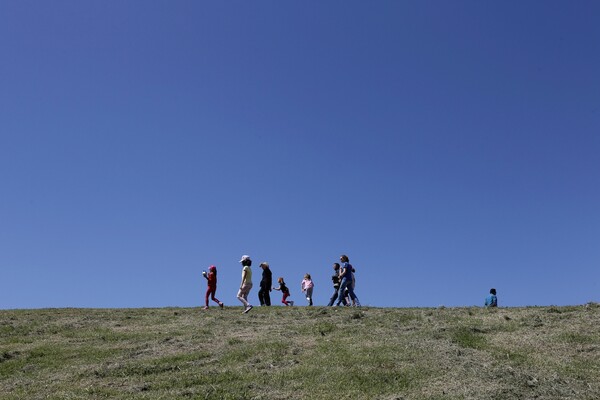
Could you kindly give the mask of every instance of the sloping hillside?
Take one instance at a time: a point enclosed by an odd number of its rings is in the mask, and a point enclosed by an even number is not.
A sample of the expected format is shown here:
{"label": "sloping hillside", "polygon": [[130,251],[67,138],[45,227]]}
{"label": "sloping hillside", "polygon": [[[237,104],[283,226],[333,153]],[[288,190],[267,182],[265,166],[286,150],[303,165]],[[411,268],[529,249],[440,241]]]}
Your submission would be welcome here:
{"label": "sloping hillside", "polygon": [[0,311],[0,399],[13,399],[286,399],[600,399],[600,307],[595,304],[573,307],[547,307],[498,309],[466,308],[433,309],[284,307],[256,308],[244,315],[239,307],[212,308],[208,310],[171,308],[155,309],[65,309]]}

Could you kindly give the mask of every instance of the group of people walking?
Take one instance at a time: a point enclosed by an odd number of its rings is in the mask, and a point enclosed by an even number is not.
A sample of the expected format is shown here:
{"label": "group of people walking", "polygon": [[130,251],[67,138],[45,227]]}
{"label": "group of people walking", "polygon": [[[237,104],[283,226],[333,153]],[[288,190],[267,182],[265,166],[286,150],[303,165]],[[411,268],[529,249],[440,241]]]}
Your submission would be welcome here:
{"label": "group of people walking", "polygon": [[327,306],[338,306],[342,304],[345,306],[350,305],[350,300],[353,306],[360,307],[360,303],[354,291],[355,285],[355,279],[354,274],[355,270],[349,262],[349,259],[345,254],[340,257],[341,266],[338,262],[333,264],[334,273],[331,278],[333,283],[334,291]]}
{"label": "group of people walking", "polygon": [[[334,273],[332,277],[334,292],[327,306],[351,305],[359,307],[360,303],[354,291],[355,283],[354,273],[355,271],[346,255],[342,255],[339,263],[333,263]],[[282,295],[281,303],[287,306],[293,306],[294,302],[288,299],[291,293],[282,276],[277,279],[278,287],[274,287],[272,281],[272,274],[268,262],[262,262],[260,266],[262,273],[258,295],[260,306],[271,306],[270,294],[272,290],[280,291]],[[244,307],[243,313],[247,313],[254,307],[247,298],[253,286],[252,279],[252,261],[249,255],[244,255],[239,262],[242,264],[242,275],[237,297]],[[223,303],[215,297],[217,284],[217,270],[215,266],[211,265],[208,273],[203,271],[203,276],[208,280],[208,286],[205,297],[205,309],[209,309],[209,298],[223,308]],[[309,306],[313,306],[313,294],[314,284],[310,274],[306,273],[300,286]]]}

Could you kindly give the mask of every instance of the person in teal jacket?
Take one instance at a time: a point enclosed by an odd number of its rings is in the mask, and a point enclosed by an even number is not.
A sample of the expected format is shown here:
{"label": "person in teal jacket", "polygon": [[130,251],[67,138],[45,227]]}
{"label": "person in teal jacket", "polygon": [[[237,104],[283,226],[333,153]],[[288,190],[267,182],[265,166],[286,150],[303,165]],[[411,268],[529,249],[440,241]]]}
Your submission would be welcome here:
{"label": "person in teal jacket", "polygon": [[494,288],[490,289],[490,295],[487,296],[485,300],[485,307],[497,307],[497,299],[496,290],[497,289]]}

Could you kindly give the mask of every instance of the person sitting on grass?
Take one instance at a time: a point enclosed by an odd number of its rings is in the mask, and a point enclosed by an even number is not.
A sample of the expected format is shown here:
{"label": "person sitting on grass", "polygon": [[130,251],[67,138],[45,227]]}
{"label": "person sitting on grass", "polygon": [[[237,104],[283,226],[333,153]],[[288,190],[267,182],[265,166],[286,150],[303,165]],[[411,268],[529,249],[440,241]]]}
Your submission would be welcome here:
{"label": "person sitting on grass", "polygon": [[490,295],[487,296],[485,300],[485,307],[489,307],[487,308],[493,307],[497,307],[497,299],[496,290],[497,289],[493,288],[491,289],[490,290]]}

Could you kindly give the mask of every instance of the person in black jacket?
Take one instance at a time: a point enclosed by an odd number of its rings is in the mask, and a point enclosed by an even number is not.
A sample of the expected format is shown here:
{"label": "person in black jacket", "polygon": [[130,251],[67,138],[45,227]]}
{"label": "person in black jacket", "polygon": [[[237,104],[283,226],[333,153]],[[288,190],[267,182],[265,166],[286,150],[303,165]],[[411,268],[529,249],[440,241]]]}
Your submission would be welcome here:
{"label": "person in black jacket", "polygon": [[339,263],[334,263],[333,265],[334,273],[331,278],[333,283],[334,292],[331,298],[330,299],[328,306],[333,306],[334,303],[337,298],[339,293],[340,283],[340,279],[339,275],[340,265]]}
{"label": "person in black jacket", "polygon": [[261,306],[271,306],[270,292],[272,289],[272,273],[267,262],[260,263],[260,266],[263,270],[262,274],[262,278],[260,282],[260,289],[258,293],[259,300]]}

